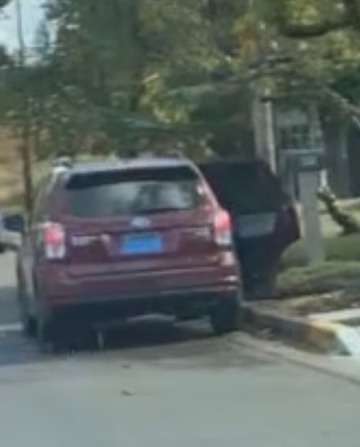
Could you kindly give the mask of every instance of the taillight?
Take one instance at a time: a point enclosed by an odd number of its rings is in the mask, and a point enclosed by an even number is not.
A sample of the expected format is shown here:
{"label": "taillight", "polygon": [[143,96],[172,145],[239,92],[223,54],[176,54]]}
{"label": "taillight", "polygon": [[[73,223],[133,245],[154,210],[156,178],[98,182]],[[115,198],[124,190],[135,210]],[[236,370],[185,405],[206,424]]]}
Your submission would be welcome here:
{"label": "taillight", "polygon": [[43,242],[44,254],[47,259],[52,260],[59,260],[64,258],[66,253],[66,240],[64,227],[60,224],[51,222],[48,222],[43,225]]}
{"label": "taillight", "polygon": [[214,228],[214,238],[217,245],[222,246],[231,246],[232,242],[232,227],[230,215],[226,211],[222,210],[217,213],[215,217]]}

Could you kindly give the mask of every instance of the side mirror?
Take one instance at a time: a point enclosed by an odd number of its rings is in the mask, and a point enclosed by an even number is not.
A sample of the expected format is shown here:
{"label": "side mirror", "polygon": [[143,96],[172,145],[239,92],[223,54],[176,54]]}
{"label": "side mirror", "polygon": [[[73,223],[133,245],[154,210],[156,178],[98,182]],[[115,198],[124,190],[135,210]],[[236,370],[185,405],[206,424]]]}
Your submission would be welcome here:
{"label": "side mirror", "polygon": [[13,233],[23,234],[25,231],[25,221],[24,217],[20,214],[11,214],[9,215],[5,215],[3,219],[3,227],[5,231]]}

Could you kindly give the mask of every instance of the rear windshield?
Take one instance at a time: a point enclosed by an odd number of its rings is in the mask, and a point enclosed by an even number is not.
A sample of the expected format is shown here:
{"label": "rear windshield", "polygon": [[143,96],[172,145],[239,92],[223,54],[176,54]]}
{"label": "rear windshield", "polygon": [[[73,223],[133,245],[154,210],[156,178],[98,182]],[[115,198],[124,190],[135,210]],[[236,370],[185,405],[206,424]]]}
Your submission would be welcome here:
{"label": "rear windshield", "polygon": [[279,179],[274,175],[266,164],[258,161],[252,162],[226,161],[204,163],[199,166],[214,192],[216,194],[221,205],[233,213],[242,214],[260,213],[264,212],[277,211],[286,198]]}
{"label": "rear windshield", "polygon": [[67,186],[67,205],[71,214],[80,217],[92,218],[103,217],[111,217],[127,215],[152,214],[164,212],[188,210],[198,207],[201,203],[202,197],[197,173],[187,166],[178,168],[150,169],[141,169],[122,171],[115,171],[76,175],[71,178]]}

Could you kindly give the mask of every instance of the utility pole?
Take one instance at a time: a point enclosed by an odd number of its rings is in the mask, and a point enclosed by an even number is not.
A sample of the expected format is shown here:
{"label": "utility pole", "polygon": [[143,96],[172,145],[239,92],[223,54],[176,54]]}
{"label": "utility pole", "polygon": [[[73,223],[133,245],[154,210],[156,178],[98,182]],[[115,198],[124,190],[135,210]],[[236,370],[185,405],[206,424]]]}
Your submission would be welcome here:
{"label": "utility pole", "polygon": [[255,136],[255,140],[256,156],[266,161],[274,172],[277,172],[277,159],[275,138],[274,129],[274,121],[273,102],[269,99],[270,93],[266,87],[260,85],[256,85],[255,89],[253,105],[253,124]]}
{"label": "utility pole", "polygon": [[274,108],[273,101],[268,98],[270,92],[266,89],[265,93],[266,97],[263,98],[264,104],[265,126],[265,138],[267,154],[267,158],[273,172],[278,172],[277,159],[277,152],[275,138]]}
{"label": "utility pole", "polygon": [[[265,72],[269,71],[269,63],[271,63],[271,50],[266,34],[266,27],[263,23],[258,40],[258,49],[257,53],[258,59],[258,69],[264,72],[255,82],[254,87],[253,114],[253,126],[255,137],[255,146],[256,156],[266,161],[274,172],[278,171],[277,162],[277,158],[274,128],[274,112],[273,103],[271,99],[271,90],[267,84],[269,79]],[[248,7],[250,11],[254,11],[255,3],[253,0],[249,0]]]}
{"label": "utility pole", "polygon": [[324,168],[324,149],[319,118],[318,105],[311,97],[307,97],[304,92],[299,92],[297,101],[293,96],[292,100],[277,109],[276,122],[286,138],[281,139],[281,150],[283,154],[293,167],[299,190],[299,197],[302,210],[303,238],[309,264],[317,264],[325,261],[325,252],[322,237],[318,204],[318,196],[321,174]]}
{"label": "utility pole", "polygon": [[[24,202],[26,213],[28,218],[31,216],[33,208],[33,183],[32,166],[31,143],[30,100],[27,89],[25,86],[24,95],[23,108],[21,112],[21,140],[19,146],[19,152],[21,157],[22,169],[22,174],[24,197]],[[26,67],[26,48],[24,34],[22,7],[22,0],[15,0],[15,11],[17,36],[19,51],[18,72],[20,77],[24,76]]]}
{"label": "utility pole", "polygon": [[306,151],[300,156],[299,171],[299,180],[300,198],[302,206],[304,227],[304,236],[306,249],[309,263],[314,264],[323,262],[325,258],[324,244],[322,238],[320,218],[318,206],[318,192],[320,184],[321,173],[323,166],[322,156],[323,150],[318,108],[317,104],[310,102],[308,107],[310,144],[310,150]]}

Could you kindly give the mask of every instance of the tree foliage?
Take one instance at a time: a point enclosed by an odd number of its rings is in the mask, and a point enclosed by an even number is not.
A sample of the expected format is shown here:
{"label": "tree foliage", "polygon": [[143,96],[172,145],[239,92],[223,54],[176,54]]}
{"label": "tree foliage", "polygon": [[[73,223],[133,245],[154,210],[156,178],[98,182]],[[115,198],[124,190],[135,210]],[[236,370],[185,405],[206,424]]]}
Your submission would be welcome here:
{"label": "tree foliage", "polygon": [[11,0],[0,0],[0,9],[4,8],[6,6],[10,3]]}
{"label": "tree foliage", "polygon": [[[300,2],[293,0],[274,0],[274,8],[271,14],[266,15],[267,23],[275,28],[278,35],[291,49],[294,61],[291,68],[294,77],[302,78],[308,85],[312,85],[319,90],[321,96],[335,105],[331,112],[337,111],[358,118],[360,114],[360,109],[358,105],[360,98],[359,93],[360,78],[359,74],[360,62],[360,0],[304,0]],[[266,0],[260,0],[260,3],[266,3]]]}
{"label": "tree foliage", "polygon": [[[47,0],[47,26],[43,24],[37,40],[38,51],[36,63],[29,64],[21,75],[13,64],[6,60],[7,74],[3,73],[1,87],[7,99],[2,100],[0,115],[16,124],[21,112],[19,93],[27,96],[31,105],[32,129],[38,153],[43,156],[53,153],[121,150],[147,141],[164,140],[210,141],[214,149],[221,152],[252,150],[252,132],[250,108],[253,87],[262,79],[273,91],[307,87],[316,91],[352,113],[356,112],[360,93],[360,13],[359,0],[149,0]],[[49,26],[56,29],[56,36],[52,40],[47,32]],[[287,61],[282,63],[268,63],[270,58]]]}
{"label": "tree foliage", "polygon": [[[70,134],[69,138],[79,148],[75,134],[93,148],[105,147],[111,150],[149,136],[160,135],[199,139],[219,130],[212,128],[222,106],[222,97],[226,103],[232,100],[233,90],[223,92],[213,82],[228,78],[233,72],[233,66],[236,62],[238,44],[234,28],[236,17],[244,12],[245,1],[225,0],[220,1],[186,0],[115,0],[104,2],[93,0],[49,0],[48,5],[48,19],[56,22],[58,31],[54,47],[45,63],[46,69],[53,72],[52,114],[48,110],[50,100],[45,98],[47,105],[44,120],[48,121],[50,116],[58,116],[57,126],[63,122],[65,128],[57,132],[52,125],[46,124],[47,132],[57,137],[50,140],[59,142],[59,135]],[[238,111],[232,107],[232,112],[223,115],[224,127],[234,126]],[[75,146],[65,142],[72,152]],[[241,85],[236,91],[243,92],[245,87]]]}
{"label": "tree foliage", "polygon": [[291,38],[304,38],[319,37],[337,30],[343,30],[347,28],[355,30],[360,30],[360,5],[358,0],[303,0],[299,2],[295,0],[273,0],[274,7],[273,12],[270,17],[275,22],[281,34]]}

